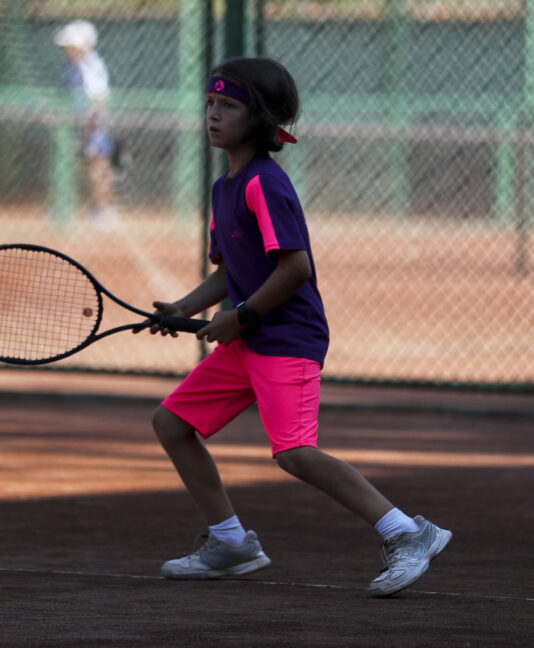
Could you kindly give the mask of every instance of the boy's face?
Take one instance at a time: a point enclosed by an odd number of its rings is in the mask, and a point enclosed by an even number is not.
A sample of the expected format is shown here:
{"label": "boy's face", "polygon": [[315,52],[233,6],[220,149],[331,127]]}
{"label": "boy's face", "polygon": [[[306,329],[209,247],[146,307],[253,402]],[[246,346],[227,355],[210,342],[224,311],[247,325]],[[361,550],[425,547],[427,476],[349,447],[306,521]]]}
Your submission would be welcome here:
{"label": "boy's face", "polygon": [[246,105],[235,99],[216,93],[209,93],[207,100],[207,125],[208,133],[212,146],[220,148],[229,151],[234,150],[246,142],[249,137],[250,132],[249,117],[249,110]]}

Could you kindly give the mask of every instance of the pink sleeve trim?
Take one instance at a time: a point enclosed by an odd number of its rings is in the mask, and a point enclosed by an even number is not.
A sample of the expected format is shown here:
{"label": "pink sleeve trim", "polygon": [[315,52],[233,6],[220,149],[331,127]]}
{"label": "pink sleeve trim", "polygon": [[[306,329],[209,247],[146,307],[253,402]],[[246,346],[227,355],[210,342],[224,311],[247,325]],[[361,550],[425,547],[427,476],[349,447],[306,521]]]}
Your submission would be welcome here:
{"label": "pink sleeve trim", "polygon": [[[217,254],[213,261],[213,263],[217,265],[221,263],[222,259],[222,255],[220,254],[221,253]],[[214,212],[212,207],[212,217],[210,227],[210,232],[214,230],[215,230],[215,225]],[[211,244],[210,246],[210,253],[211,251]]]}
{"label": "pink sleeve trim", "polygon": [[276,234],[273,223],[267,204],[260,180],[259,175],[251,179],[247,185],[246,190],[246,200],[248,208],[255,213],[259,227],[263,237],[265,253],[267,253],[272,250],[278,250],[280,247]]}

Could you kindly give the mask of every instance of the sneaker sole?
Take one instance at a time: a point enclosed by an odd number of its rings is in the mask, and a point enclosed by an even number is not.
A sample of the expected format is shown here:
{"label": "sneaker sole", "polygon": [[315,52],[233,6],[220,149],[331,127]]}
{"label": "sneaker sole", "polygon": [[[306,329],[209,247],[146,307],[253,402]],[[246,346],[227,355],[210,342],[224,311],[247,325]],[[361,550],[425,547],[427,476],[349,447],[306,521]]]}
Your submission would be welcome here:
{"label": "sneaker sole", "polygon": [[161,569],[161,573],[165,578],[173,580],[209,580],[231,578],[247,575],[258,571],[267,567],[271,564],[271,560],[263,553],[254,560],[221,570],[215,569],[208,569],[201,571],[176,571],[172,566],[166,567],[164,564]]}
{"label": "sneaker sole", "polygon": [[371,597],[386,597],[398,593],[414,583],[427,571],[432,561],[440,554],[450,541],[453,535],[451,531],[441,529],[434,542],[429,549],[425,558],[420,564],[419,568],[412,574],[412,576],[401,584],[382,587],[370,587]]}

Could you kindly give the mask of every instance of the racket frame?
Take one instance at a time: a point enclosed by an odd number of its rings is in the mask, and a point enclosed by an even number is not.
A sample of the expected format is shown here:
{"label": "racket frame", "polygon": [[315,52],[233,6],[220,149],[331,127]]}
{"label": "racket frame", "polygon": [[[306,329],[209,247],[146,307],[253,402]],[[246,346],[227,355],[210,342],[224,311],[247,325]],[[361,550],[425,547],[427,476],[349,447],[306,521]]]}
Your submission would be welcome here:
{"label": "racket frame", "polygon": [[[8,364],[19,365],[39,365],[58,361],[75,354],[95,342],[115,333],[128,330],[142,330],[156,324],[174,331],[195,333],[208,324],[208,320],[170,316],[159,316],[131,305],[114,294],[109,290],[86,268],[79,262],[61,251],[37,244],[19,243],[21,244],[0,244],[0,251],[7,249],[19,249],[37,252],[44,252],[60,258],[74,266],[78,270],[90,281],[96,293],[98,306],[98,313],[91,331],[81,343],[66,351],[51,357],[33,359],[15,358],[7,356],[0,356],[0,361]],[[104,306],[102,294],[123,308],[146,318],[144,321],[117,326],[97,334],[97,332],[102,321]]]}

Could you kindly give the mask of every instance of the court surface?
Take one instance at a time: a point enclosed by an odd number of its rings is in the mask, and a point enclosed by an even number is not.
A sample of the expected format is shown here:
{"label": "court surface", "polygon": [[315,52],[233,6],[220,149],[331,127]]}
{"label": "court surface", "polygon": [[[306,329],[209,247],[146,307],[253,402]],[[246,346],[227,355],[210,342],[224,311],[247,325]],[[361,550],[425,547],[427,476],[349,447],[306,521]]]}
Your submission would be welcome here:
{"label": "court surface", "polygon": [[255,408],[250,409],[209,443],[244,525],[257,531],[273,566],[239,581],[171,582],[159,578],[160,563],[190,550],[195,536],[206,528],[151,432],[150,417],[158,398],[165,395],[173,381],[4,371],[0,373],[0,577],[2,584],[0,647],[178,646],[315,646],[432,647],[529,646],[533,643],[534,588],[532,567],[534,467],[534,397],[326,386],[321,416],[321,447],[354,464],[405,512],[423,515],[455,533],[452,542],[418,583],[390,599],[370,599],[365,589],[381,568],[378,537],[372,529],[317,491],[284,475],[273,461]]}

